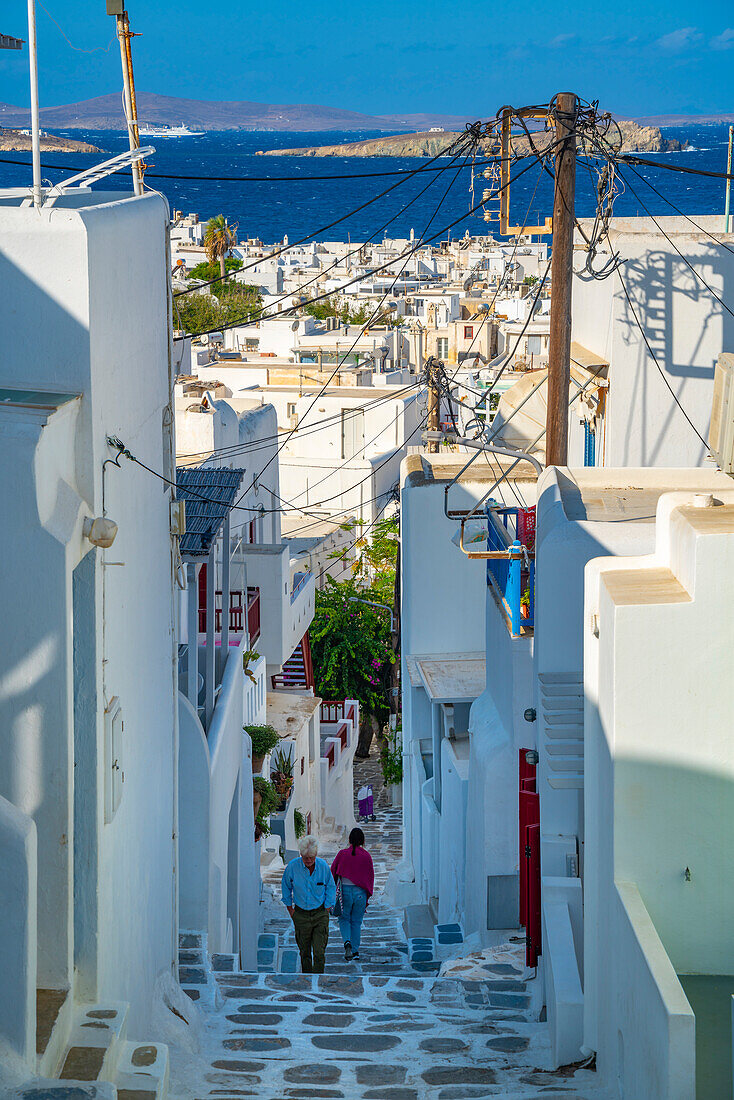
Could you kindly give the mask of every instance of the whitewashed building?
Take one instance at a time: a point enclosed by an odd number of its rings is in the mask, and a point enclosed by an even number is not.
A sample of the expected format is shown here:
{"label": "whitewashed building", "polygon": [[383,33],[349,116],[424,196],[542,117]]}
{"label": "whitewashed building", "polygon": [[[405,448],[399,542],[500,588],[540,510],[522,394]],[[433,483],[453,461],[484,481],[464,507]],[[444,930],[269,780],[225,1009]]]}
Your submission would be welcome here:
{"label": "whitewashed building", "polygon": [[[9,557],[1,586],[6,635],[0,662],[0,856],[3,979],[0,985],[0,1071],[53,1078],[71,1058],[71,1046],[94,1048],[88,1057],[102,1065],[129,1065],[129,1043],[161,1036],[160,1013],[185,1032],[166,1002],[185,1018],[191,1011],[176,983],[178,810],[175,600],[175,540],[171,532],[173,457],[172,361],[168,309],[167,207],[159,196],[79,191],[38,210],[22,204],[22,193],[0,195],[3,353],[0,357],[2,510]],[[89,1009],[108,1008],[113,1023],[102,1038],[80,1030]],[[166,1048],[159,1047],[151,1074],[166,1076]],[[110,441],[124,440],[127,458]],[[128,1047],[117,1043],[126,1028]]]}

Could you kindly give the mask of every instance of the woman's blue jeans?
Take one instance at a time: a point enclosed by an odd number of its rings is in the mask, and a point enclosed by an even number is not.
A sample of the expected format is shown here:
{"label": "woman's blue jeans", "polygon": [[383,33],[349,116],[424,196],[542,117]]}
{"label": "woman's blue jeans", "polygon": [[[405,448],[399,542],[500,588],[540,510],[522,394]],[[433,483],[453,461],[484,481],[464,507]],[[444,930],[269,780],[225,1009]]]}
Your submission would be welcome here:
{"label": "woman's blue jeans", "polygon": [[345,944],[349,942],[354,953],[359,950],[361,935],[361,927],[366,908],[368,897],[365,889],[354,885],[343,883],[342,888],[343,901],[342,914],[339,918],[340,933]]}

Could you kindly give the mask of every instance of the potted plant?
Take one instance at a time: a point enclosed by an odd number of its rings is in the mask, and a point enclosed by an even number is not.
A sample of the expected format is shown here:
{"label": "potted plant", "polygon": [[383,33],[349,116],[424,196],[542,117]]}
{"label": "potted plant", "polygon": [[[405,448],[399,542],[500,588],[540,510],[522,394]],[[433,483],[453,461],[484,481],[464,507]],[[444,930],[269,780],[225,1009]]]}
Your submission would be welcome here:
{"label": "potted plant", "polygon": [[282,748],[273,755],[271,763],[271,780],[280,800],[278,810],[284,810],[286,806],[294,785],[293,766],[293,760],[288,752]]}
{"label": "potted plant", "polygon": [[256,776],[253,781],[253,807],[255,819],[255,837],[256,841],[270,833],[270,829],[267,819],[276,808],[279,802],[280,798],[272,783],[261,776]]}
{"label": "potted plant", "polygon": [[243,652],[242,656],[243,664],[243,673],[255,684],[257,684],[257,680],[251,670],[250,665],[256,662],[260,658],[260,654],[254,650],[248,650]]}
{"label": "potted plant", "polygon": [[390,788],[391,801],[393,806],[400,806],[402,802],[402,790],[403,768],[402,752],[400,732],[402,728],[398,727],[394,732],[388,735],[381,753],[381,764],[384,782]]}
{"label": "potted plant", "polygon": [[520,605],[520,614],[523,619],[528,619],[530,616],[530,596],[529,587],[526,587],[521,596]]}
{"label": "potted plant", "polygon": [[294,828],[296,839],[299,839],[305,835],[307,826],[306,819],[303,813],[299,808],[294,808]]}
{"label": "potted plant", "polygon": [[243,727],[244,731],[250,736],[252,743],[252,766],[253,774],[260,773],[265,757],[280,741],[279,735],[272,725],[248,725]]}

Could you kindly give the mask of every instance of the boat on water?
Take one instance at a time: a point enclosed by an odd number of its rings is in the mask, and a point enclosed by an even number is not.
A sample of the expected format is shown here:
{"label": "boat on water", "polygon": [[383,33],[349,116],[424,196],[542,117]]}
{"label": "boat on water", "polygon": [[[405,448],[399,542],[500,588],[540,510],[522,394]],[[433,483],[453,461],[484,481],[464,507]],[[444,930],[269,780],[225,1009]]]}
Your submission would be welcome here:
{"label": "boat on water", "polygon": [[191,131],[183,122],[181,125],[172,127],[166,126],[147,126],[143,125],[138,127],[140,136],[163,137],[171,137],[176,138],[183,137],[204,136],[205,131]]}

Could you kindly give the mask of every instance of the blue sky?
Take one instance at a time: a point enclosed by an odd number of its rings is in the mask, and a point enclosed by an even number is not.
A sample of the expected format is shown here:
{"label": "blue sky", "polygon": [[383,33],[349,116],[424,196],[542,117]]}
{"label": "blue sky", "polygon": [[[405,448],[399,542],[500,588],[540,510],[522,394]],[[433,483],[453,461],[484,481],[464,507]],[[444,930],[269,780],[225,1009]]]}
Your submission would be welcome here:
{"label": "blue sky", "polygon": [[[556,90],[572,90],[624,115],[734,111],[734,3],[717,1],[694,5],[677,0],[589,4],[559,0],[552,4],[521,5],[500,0],[404,0],[400,3],[372,0],[365,3],[282,0],[277,4],[219,0],[178,0],[174,5],[156,0],[129,0],[132,27],[143,34],[133,45],[138,89],[199,99],[325,104],[375,114],[425,111],[487,116],[503,103],[545,102]],[[103,0],[37,0],[42,104],[55,105],[119,90],[119,50],[113,40],[114,20],[106,15]],[[0,56],[0,103],[28,104],[27,54],[1,51]],[[0,8],[0,32],[26,38],[26,0],[4,0]]]}

